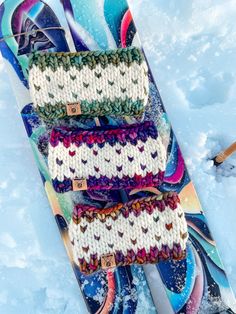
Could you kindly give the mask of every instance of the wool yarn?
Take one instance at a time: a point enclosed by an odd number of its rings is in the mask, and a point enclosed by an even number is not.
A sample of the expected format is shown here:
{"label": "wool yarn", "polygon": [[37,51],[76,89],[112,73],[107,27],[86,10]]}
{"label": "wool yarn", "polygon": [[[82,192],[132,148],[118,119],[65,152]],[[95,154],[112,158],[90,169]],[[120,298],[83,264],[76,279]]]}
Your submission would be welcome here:
{"label": "wool yarn", "polygon": [[151,186],[156,186],[162,183],[163,178],[166,165],[166,150],[155,126],[152,121],[146,121],[139,124],[133,124],[110,128],[104,127],[93,130],[75,129],[64,127],[57,127],[52,130],[49,143],[48,163],[53,185],[56,191],[60,193],[75,190],[74,185],[75,181],[86,181],[85,187],[82,186],[81,190],[128,189],[141,188]]}
{"label": "wool yarn", "polygon": [[148,99],[149,86],[148,75],[148,68],[141,50],[132,46],[131,48],[122,48],[105,51],[84,51],[73,53],[33,53],[30,58],[29,65],[29,82],[30,90],[34,106],[40,116],[45,120],[58,118],[62,118],[68,115],[76,115],[81,114],[93,117],[106,115],[121,116],[138,116],[143,113]]}
{"label": "wool yarn", "polygon": [[[102,268],[105,268],[135,264],[157,263],[161,261],[170,259],[177,260],[183,259],[186,254],[186,245],[188,237],[187,225],[182,207],[177,193],[171,192],[158,196],[154,196],[133,200],[124,204],[118,204],[113,207],[101,209],[90,205],[83,205],[79,204],[75,206],[72,219],[69,226],[69,235],[72,245],[74,261],[79,265],[81,271],[86,274],[90,274]],[[109,264],[102,262],[108,258]]]}

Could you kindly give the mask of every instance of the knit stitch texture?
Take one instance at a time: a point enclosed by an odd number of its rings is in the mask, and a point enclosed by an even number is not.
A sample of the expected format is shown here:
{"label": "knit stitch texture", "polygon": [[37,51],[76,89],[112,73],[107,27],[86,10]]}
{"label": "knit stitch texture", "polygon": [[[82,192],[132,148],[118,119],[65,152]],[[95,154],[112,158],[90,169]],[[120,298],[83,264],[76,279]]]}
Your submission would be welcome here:
{"label": "knit stitch texture", "polygon": [[44,119],[61,118],[67,116],[67,110],[66,105],[76,103],[80,103],[81,114],[94,117],[95,116],[111,115],[118,116],[138,116],[142,114],[148,99],[149,86],[148,75],[148,68],[141,50],[134,47],[104,51],[85,51],[74,53],[32,53],[29,63],[29,84],[33,103],[40,116]]}
{"label": "knit stitch texture", "polygon": [[50,137],[49,146],[48,163],[54,187],[57,192],[64,192],[72,190],[72,180],[77,179],[87,179],[87,190],[98,189],[126,189],[141,188],[151,186],[157,186],[162,182],[166,165],[166,151],[161,139],[158,135],[157,129],[152,121],[146,121],[142,123],[109,128],[100,128],[93,130],[75,129],[64,127],[58,127],[53,129]]}
{"label": "knit stitch texture", "polygon": [[74,260],[79,266],[83,273],[89,274],[98,270],[101,268],[101,260],[103,255],[114,254],[116,266],[121,266],[135,264],[157,263],[168,259],[179,260],[184,258],[186,254],[186,244],[188,237],[187,225],[182,207],[177,193],[172,192],[159,196],[155,196],[134,200],[124,204],[118,204],[111,208],[101,209],[88,205],[80,205],[75,206],[72,219],[69,228],[69,235],[72,243]]}

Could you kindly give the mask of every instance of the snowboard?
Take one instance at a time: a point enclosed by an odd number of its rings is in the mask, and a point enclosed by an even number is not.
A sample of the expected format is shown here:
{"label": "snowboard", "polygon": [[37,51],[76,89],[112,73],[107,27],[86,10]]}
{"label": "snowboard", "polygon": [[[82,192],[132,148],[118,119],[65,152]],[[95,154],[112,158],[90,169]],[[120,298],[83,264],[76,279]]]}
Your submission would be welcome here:
{"label": "snowboard", "polygon": [[[46,1],[30,0],[6,0],[0,7],[0,47],[18,104],[18,108],[29,139],[48,199],[82,294],[80,308],[77,313],[84,313],[81,307],[86,306],[88,313],[156,313],[160,314],[183,313],[235,313],[235,300],[227,278],[213,238],[187,170],[180,150],[157,88],[149,69],[150,91],[149,100],[145,115],[146,119],[154,120],[168,152],[168,161],[163,184],[159,187],[154,187],[136,191],[96,191],[70,192],[58,195],[53,189],[47,165],[47,152],[44,144],[52,127],[49,123],[43,123],[33,108],[29,94],[28,77],[28,61],[31,51],[71,51],[112,49],[118,47],[141,46],[129,6],[126,0],[52,0]],[[83,202],[104,206],[117,202],[124,202],[135,198],[160,193],[158,192],[175,191],[179,193],[182,205],[185,211],[188,224],[190,237],[187,249],[187,256],[185,260],[176,262],[168,261],[153,265],[119,267],[115,270],[101,271],[89,276],[84,276],[73,261],[70,241],[68,235],[68,227],[74,203]],[[120,118],[102,117],[98,119],[81,118],[70,121],[57,121],[61,124],[71,124],[79,126],[116,125],[138,122],[135,118]]]}

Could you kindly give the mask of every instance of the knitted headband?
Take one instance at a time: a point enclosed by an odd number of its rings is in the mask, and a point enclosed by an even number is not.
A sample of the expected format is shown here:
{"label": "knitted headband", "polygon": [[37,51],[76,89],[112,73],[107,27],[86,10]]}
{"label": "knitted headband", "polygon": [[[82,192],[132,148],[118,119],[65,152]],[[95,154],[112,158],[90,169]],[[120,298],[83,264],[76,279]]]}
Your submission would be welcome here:
{"label": "knitted headband", "polygon": [[136,116],[142,114],[148,99],[149,84],[148,77],[148,69],[141,50],[137,48],[122,48],[108,51],[83,51],[75,53],[36,53],[32,54],[29,64],[29,82],[31,94],[35,108],[43,119],[57,118],[61,118],[67,115],[77,115],[82,114],[90,116],[115,115],[116,116]]}
{"label": "knitted headband", "polygon": [[125,125],[119,128],[115,127],[109,129],[105,128],[100,128],[95,130],[72,129],[64,127],[60,127],[54,128],[50,136],[48,160],[49,167],[54,187],[57,192],[64,192],[72,190],[113,189],[127,189],[140,188],[150,186],[157,186],[162,182],[166,165],[166,151],[158,134],[155,126],[152,121],[147,121],[140,124]]}
{"label": "knitted headband", "polygon": [[118,204],[112,208],[101,209],[87,205],[79,205],[75,206],[72,219],[69,228],[69,234],[73,248],[73,255],[75,261],[79,266],[82,273],[89,274],[100,269],[133,264],[157,263],[168,259],[179,260],[185,257],[186,244],[188,237],[187,225],[184,214],[177,193],[168,193],[161,196],[156,196],[139,199],[123,204]]}

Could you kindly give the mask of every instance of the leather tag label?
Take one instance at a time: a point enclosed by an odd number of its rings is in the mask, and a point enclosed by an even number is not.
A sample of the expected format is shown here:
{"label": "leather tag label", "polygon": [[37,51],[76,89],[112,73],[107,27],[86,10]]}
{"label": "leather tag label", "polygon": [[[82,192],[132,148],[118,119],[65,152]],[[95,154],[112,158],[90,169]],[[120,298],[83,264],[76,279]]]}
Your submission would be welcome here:
{"label": "leather tag label", "polygon": [[76,179],[72,181],[72,185],[73,191],[80,191],[87,190],[87,183],[86,179]]}
{"label": "leather tag label", "polygon": [[116,266],[115,255],[113,254],[108,254],[101,256],[101,266],[103,269],[112,268]]}
{"label": "leather tag label", "polygon": [[73,104],[67,104],[66,108],[67,110],[67,115],[70,116],[74,116],[83,114],[81,112],[81,108],[80,103],[75,103]]}

